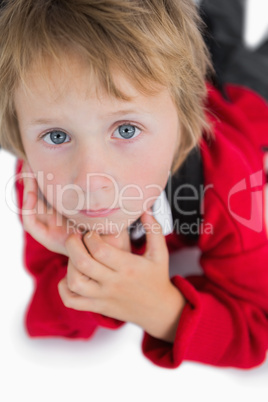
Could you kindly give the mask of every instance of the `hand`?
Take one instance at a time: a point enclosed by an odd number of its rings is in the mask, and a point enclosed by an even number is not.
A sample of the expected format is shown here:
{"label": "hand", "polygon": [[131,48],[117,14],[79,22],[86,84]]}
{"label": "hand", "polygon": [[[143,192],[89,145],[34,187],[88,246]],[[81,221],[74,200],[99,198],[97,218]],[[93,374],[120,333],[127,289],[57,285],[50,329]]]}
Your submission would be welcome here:
{"label": "hand", "polygon": [[83,241],[74,234],[70,235],[65,244],[69,257],[67,275],[58,285],[59,293],[65,306],[74,309],[84,311],[91,311],[121,320],[135,323],[143,328],[151,335],[172,342],[174,338],[180,314],[185,302],[184,298],[175,286],[169,280],[169,255],[165,240],[160,226],[153,216],[145,213],[140,217],[146,231],[147,242],[145,254],[141,256],[132,254],[127,251],[118,249],[107,243],[95,232],[90,232],[84,239],[86,247],[84,246]]}
{"label": "hand", "polygon": [[[111,234],[101,234],[101,239],[106,243],[118,249],[124,250],[130,252],[131,252],[131,248],[130,237],[127,229],[125,229],[120,232],[120,233],[115,235]],[[83,237],[84,245],[87,241],[86,237],[91,235],[87,232]]]}
{"label": "hand", "polygon": [[[41,197],[38,191],[38,185],[35,176],[28,163],[24,162],[22,170],[23,176],[24,187],[22,215],[23,224],[25,231],[29,233],[33,238],[47,248],[48,250],[68,256],[65,246],[65,242],[70,233],[70,227],[67,231],[67,219],[61,215]],[[76,235],[81,237],[83,236],[78,234]]]}

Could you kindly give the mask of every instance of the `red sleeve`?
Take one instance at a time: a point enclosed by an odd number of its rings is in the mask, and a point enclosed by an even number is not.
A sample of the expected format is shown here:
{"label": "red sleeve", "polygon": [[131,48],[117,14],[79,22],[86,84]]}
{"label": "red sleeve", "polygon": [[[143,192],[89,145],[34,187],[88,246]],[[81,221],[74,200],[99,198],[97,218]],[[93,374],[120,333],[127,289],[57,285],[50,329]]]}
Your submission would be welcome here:
{"label": "red sleeve", "polygon": [[[215,127],[215,140],[210,142],[203,141],[201,148],[204,165],[205,185],[212,185],[204,195],[204,224],[211,225],[211,232],[201,232],[198,245],[201,250],[200,264],[204,275],[183,277],[177,275],[171,280],[187,300],[177,328],[175,340],[173,344],[157,339],[144,332],[142,350],[145,356],[157,365],[168,368],[178,367],[184,360],[193,361],[216,366],[234,367],[246,369],[259,365],[265,360],[268,347],[268,243],[264,214],[264,188],[265,178],[260,155],[250,143],[250,136],[256,135],[246,123],[248,119],[235,102],[229,105],[220,98],[217,92],[211,94],[210,101],[216,105],[213,111]],[[263,123],[258,125],[260,130],[268,132],[268,119],[263,119]],[[224,122],[219,120],[219,112],[224,118]],[[228,126],[228,112],[231,122]],[[268,111],[264,108],[262,116]],[[238,129],[244,127],[243,133]],[[263,103],[263,108],[268,107]]]}
{"label": "red sleeve", "polygon": [[[27,331],[30,336],[58,336],[72,338],[87,338],[91,337],[99,325],[112,329],[117,328],[124,324],[122,321],[116,320],[99,314],[71,309],[64,306],[59,295],[57,286],[59,282],[66,274],[68,259],[66,256],[52,252],[47,249],[26,232],[24,230],[24,265],[34,280],[34,293],[28,307],[25,318],[25,323]],[[22,217],[21,213],[23,194],[23,182],[17,179],[16,186],[20,220],[22,221]],[[16,172],[18,176],[22,167],[22,161],[18,161]]]}

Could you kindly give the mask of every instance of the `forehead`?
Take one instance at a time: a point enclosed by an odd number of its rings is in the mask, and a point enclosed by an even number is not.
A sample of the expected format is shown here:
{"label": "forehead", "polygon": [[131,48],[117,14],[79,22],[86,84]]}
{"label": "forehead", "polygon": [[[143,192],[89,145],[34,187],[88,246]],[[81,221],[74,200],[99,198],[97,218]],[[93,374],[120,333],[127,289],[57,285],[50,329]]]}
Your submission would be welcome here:
{"label": "forehead", "polygon": [[158,103],[163,101],[169,95],[167,89],[159,86],[154,88],[154,92],[148,95],[140,92],[136,86],[121,72],[117,70],[112,70],[112,75],[116,88],[126,96],[127,100],[120,99],[108,93],[104,86],[97,75],[90,66],[78,58],[64,56],[58,62],[46,60],[42,63],[33,64],[16,90],[14,99],[17,112],[22,106],[24,110],[27,103],[32,110],[38,102],[40,105],[55,106],[66,103],[73,98],[80,99],[86,101],[93,101],[99,105],[108,104],[115,108],[122,106],[122,104],[129,104],[150,106],[149,109],[155,107]]}
{"label": "forehead", "polygon": [[70,58],[65,56],[55,61],[46,59],[42,62],[34,62],[21,79],[15,91],[15,100],[18,96],[18,94],[22,94],[30,98],[41,96],[43,97],[44,101],[48,98],[57,100],[65,96],[70,91],[86,94],[89,96],[101,91],[103,93],[103,89],[98,81],[97,77],[93,72],[91,68],[81,61],[76,58]]}
{"label": "forehead", "polygon": [[[102,70],[96,72],[89,63],[84,60],[82,56],[69,52],[60,54],[57,58],[44,58],[40,57],[32,63],[26,72],[21,78],[19,83],[18,88],[23,90],[28,96],[32,93],[45,92],[57,96],[64,96],[65,91],[70,91],[70,89],[81,92],[87,96],[103,97],[105,95],[111,95],[123,99],[127,99],[134,98],[142,94],[148,96],[156,94],[166,88],[157,83],[149,81],[141,77],[140,82],[135,82],[129,71],[128,76],[117,67],[107,66],[106,72]],[[114,87],[118,94],[114,94]]]}

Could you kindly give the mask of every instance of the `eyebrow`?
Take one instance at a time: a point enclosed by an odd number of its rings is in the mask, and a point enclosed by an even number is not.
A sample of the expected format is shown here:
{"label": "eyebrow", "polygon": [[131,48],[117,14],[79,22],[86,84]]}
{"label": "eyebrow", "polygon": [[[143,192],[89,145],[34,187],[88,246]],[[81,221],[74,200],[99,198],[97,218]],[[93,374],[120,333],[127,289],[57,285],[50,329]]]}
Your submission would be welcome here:
{"label": "eyebrow", "polygon": [[39,119],[35,119],[31,121],[30,120],[29,126],[39,125],[43,125],[50,124],[54,123],[55,119],[47,119],[41,118]]}
{"label": "eyebrow", "polygon": [[106,114],[109,116],[113,116],[125,114],[135,114],[146,113],[145,111],[131,110],[117,110],[117,111]]}
{"label": "eyebrow", "polygon": [[[145,114],[149,114],[148,112],[135,110],[133,109],[125,110],[121,109],[123,110],[118,110],[114,112],[107,113],[107,116],[112,116],[112,117],[121,115],[132,114],[141,114],[141,113]],[[41,125],[54,124],[56,118],[54,119],[39,118],[31,121],[30,120],[29,126]]]}

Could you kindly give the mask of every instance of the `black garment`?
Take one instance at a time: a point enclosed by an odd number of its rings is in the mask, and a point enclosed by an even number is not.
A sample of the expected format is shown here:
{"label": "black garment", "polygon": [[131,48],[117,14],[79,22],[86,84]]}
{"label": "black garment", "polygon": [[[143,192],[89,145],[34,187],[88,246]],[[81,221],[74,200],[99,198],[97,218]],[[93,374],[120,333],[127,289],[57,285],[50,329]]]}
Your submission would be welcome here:
{"label": "black garment", "polygon": [[239,84],[250,88],[257,92],[268,101],[268,40],[255,50],[251,50],[245,47],[243,40],[245,5],[245,0],[202,0],[200,6],[200,14],[207,26],[207,31],[205,34],[205,40],[211,52],[214,67],[216,71],[216,86],[223,92],[223,87],[225,83],[230,83]]}
{"label": "black garment", "polygon": [[[203,195],[203,186],[204,180],[202,159],[199,147],[194,147],[186,159],[177,172],[174,173],[173,176],[169,178],[168,183],[165,189],[166,195],[171,208],[173,223],[177,233],[182,235],[186,244],[191,245],[195,244],[198,240],[199,236],[198,231],[190,229],[195,227],[200,225],[202,219],[201,206]],[[184,230],[180,230],[186,225],[189,230],[187,235]]]}

